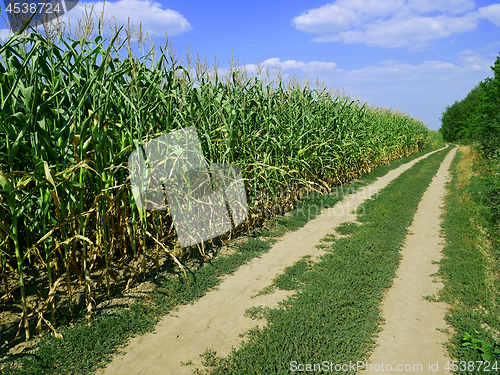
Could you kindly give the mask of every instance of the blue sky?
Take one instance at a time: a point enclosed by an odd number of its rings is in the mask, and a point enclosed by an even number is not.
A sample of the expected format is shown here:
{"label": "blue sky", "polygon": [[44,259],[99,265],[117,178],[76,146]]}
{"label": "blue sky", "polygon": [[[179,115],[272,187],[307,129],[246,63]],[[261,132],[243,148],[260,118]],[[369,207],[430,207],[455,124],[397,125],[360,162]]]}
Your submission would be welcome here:
{"label": "blue sky", "polygon": [[[485,1],[453,0],[340,0],[330,2],[314,0],[304,1],[259,1],[246,2],[221,0],[217,1],[120,0],[106,2],[105,11],[107,19],[115,19],[118,24],[126,24],[129,16],[134,28],[141,22],[144,29],[148,29],[157,44],[164,45],[165,29],[179,57],[186,53],[189,44],[192,52],[212,64],[216,56],[221,68],[227,68],[234,49],[234,59],[247,66],[249,73],[255,72],[257,60],[271,68],[280,67],[285,79],[294,73],[302,79],[307,75],[314,88],[317,75],[330,88],[344,88],[352,95],[374,105],[394,108],[420,119],[432,130],[440,127],[440,117],[446,106],[463,98],[481,80],[492,75],[491,67],[500,51],[500,3]],[[89,10],[93,3],[81,2],[61,19],[75,26],[86,5]],[[9,32],[4,21],[0,19],[0,39],[8,38]],[[102,9],[102,2],[96,2],[94,9]],[[6,18],[5,9],[1,14]]]}

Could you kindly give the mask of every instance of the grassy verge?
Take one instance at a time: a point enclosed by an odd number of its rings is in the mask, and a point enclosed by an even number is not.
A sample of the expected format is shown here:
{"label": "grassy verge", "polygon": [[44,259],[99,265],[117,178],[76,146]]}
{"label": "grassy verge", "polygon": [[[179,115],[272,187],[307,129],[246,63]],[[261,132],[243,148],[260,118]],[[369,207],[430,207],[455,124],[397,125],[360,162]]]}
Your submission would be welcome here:
{"label": "grassy verge", "polygon": [[[446,199],[446,213],[443,224],[446,244],[443,250],[444,257],[441,261],[439,273],[445,284],[440,294],[440,300],[446,301],[451,307],[446,319],[454,329],[455,333],[448,346],[453,357],[460,361],[497,361],[497,367],[483,373],[498,373],[500,369],[500,355],[490,355],[496,350],[500,350],[500,280],[499,276],[500,264],[498,214],[498,193],[500,189],[499,176],[500,168],[478,158],[476,154],[467,148],[461,147],[454,160],[451,167],[452,180],[448,186],[449,193]],[[471,337],[467,340],[463,339],[467,334]],[[482,371],[472,371],[476,374]]]}
{"label": "grassy verge", "polygon": [[[257,229],[252,232],[253,237],[238,246],[238,250],[233,254],[216,258],[209,264],[191,266],[189,275],[190,286],[187,285],[183,276],[173,276],[165,272],[150,275],[156,286],[155,290],[145,299],[109,315],[98,315],[88,322],[81,318],[71,324],[71,326],[60,330],[64,338],[60,340],[46,334],[34,349],[28,350],[9,359],[5,368],[1,369],[0,373],[17,374],[88,374],[105,365],[120,346],[124,344],[133,335],[139,335],[152,330],[159,319],[177,306],[197,300],[209,290],[217,286],[223,275],[232,273],[240,266],[269,249],[274,238],[288,231],[300,228],[313,218],[313,215],[305,215],[308,205],[318,205],[321,199],[322,204],[332,206],[343,198],[343,194],[334,194],[330,196],[309,196],[301,203],[305,209],[295,211],[291,217],[279,217],[267,223],[268,229]],[[388,165],[382,166],[347,185],[342,189],[342,193],[349,194],[366,185],[399,166],[425,154],[421,152],[397,160]],[[436,159],[435,155],[430,157]]]}
{"label": "grassy verge", "polygon": [[[248,341],[226,358],[218,358],[211,352],[205,353],[205,365],[212,367],[207,370],[197,370],[217,374],[285,374],[300,370],[299,364],[310,364],[309,371],[313,371],[315,365],[326,366],[333,371],[331,364],[347,364],[367,360],[367,355],[374,345],[374,335],[378,332],[381,321],[379,306],[384,290],[391,286],[400,258],[400,250],[421,198],[450,148],[448,148],[421,161],[402,174],[379,193],[378,198],[367,200],[359,212],[365,212],[357,218],[362,223],[351,236],[336,240],[316,264],[305,257],[276,278],[274,286],[288,290],[298,290],[294,297],[282,302],[277,309],[254,308],[247,311],[250,316],[267,318],[268,324],[264,328],[251,330],[248,334]],[[349,369],[346,373],[356,373]]]}

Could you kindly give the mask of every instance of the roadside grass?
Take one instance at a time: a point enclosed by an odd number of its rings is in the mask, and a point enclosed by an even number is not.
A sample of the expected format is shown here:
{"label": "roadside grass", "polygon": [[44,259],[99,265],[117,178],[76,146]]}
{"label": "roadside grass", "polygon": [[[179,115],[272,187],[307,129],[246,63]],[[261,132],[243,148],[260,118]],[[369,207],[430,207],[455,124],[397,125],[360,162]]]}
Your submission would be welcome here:
{"label": "roadside grass", "polygon": [[[60,329],[63,339],[57,339],[51,334],[43,336],[34,348],[26,350],[7,359],[4,368],[0,368],[0,374],[26,375],[31,374],[91,374],[108,363],[130,337],[153,331],[157,322],[177,306],[195,301],[219,284],[222,276],[233,273],[243,264],[269,250],[273,242],[287,231],[299,229],[316,216],[308,207],[330,207],[342,200],[344,196],[355,192],[360,188],[371,183],[388,172],[435,149],[433,148],[426,151],[413,154],[396,160],[387,165],[383,165],[354,181],[341,187],[331,196],[311,195],[300,202],[298,210],[293,210],[290,217],[281,216],[267,221],[266,226],[274,229],[254,228],[250,234],[249,240],[238,244],[236,252],[230,255],[217,257],[209,263],[190,265],[188,274],[189,287],[181,272],[174,274],[164,271],[158,273],[150,272],[147,279],[153,281],[156,287],[145,299],[108,314],[97,314],[87,322],[82,315],[69,325]],[[291,290],[304,286],[304,276],[309,274],[313,263],[305,257],[283,275],[278,277],[276,287]],[[356,302],[355,298],[345,297],[349,299],[339,304],[347,308],[363,305],[363,301]],[[226,363],[210,353],[206,363]],[[432,161],[446,149],[429,157]],[[340,293],[347,295],[352,286]],[[316,290],[314,298],[321,298]],[[375,318],[371,316],[370,321],[376,322]],[[326,274],[332,275],[333,269]]]}
{"label": "roadside grass", "polygon": [[[487,351],[492,352],[500,349],[500,258],[498,216],[498,207],[494,203],[500,189],[500,178],[494,174],[500,171],[499,166],[480,159],[474,152],[465,147],[461,147],[452,163],[451,170],[452,180],[448,183],[443,230],[446,241],[438,275],[442,277],[444,286],[439,295],[439,300],[447,302],[451,307],[446,317],[447,322],[452,326],[455,332],[448,345],[451,355],[459,361],[486,361],[485,350],[481,350],[482,344],[472,345],[472,339],[480,340],[492,346]],[[491,368],[483,373],[500,373],[500,356],[493,356],[488,360],[497,362],[497,369]],[[470,334],[470,339],[463,339]],[[469,372],[476,374],[481,372]]]}
{"label": "roadside grass", "polygon": [[354,234],[356,231],[358,227],[358,224],[353,222],[345,222],[343,223],[342,223],[335,228],[335,231],[341,235],[347,235]]}
{"label": "roadside grass", "polygon": [[[449,148],[432,155],[416,164],[379,192],[377,199],[369,199],[358,210],[358,220],[362,223],[354,235],[336,240],[317,263],[311,263],[309,258],[304,258],[287,268],[284,273],[276,277],[273,287],[298,290],[295,295],[280,303],[276,309],[255,307],[247,311],[248,316],[265,317],[268,323],[265,327],[250,330],[247,334],[248,339],[239,349],[235,349],[225,358],[219,358],[211,350],[204,353],[205,363],[209,368],[195,370],[199,374],[285,374],[301,370],[300,364],[310,364],[310,368],[302,366],[303,371],[317,371],[324,366],[333,371],[331,364],[348,364],[366,360],[375,343],[375,335],[380,331],[379,324],[383,322],[380,313],[380,304],[384,291],[391,286],[400,258],[400,250],[421,198],[448,152]],[[341,371],[350,374],[357,371]]]}

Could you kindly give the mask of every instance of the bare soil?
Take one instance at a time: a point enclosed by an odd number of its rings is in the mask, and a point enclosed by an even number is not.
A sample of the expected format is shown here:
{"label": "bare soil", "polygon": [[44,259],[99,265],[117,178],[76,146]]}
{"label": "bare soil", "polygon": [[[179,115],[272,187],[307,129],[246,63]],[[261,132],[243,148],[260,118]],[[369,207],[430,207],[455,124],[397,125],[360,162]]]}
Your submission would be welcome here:
{"label": "bare soil", "polygon": [[[320,215],[300,229],[286,234],[265,254],[240,268],[232,275],[225,278],[218,289],[210,292],[193,304],[182,306],[176,311],[163,318],[156,328],[156,332],[133,338],[123,351],[125,355],[119,355],[104,369],[97,371],[97,375],[134,374],[173,374],[177,375],[190,374],[196,368],[203,368],[200,355],[208,349],[215,351],[218,356],[225,356],[240,345],[243,339],[241,335],[251,328],[264,325],[266,321],[256,321],[244,316],[245,310],[253,306],[276,306],[278,302],[290,296],[291,292],[279,291],[272,294],[257,295],[261,291],[272,284],[273,279],[286,268],[307,255],[317,258],[325,252],[315,246],[339,224],[357,219],[354,210],[368,198],[374,198],[379,190],[428,154],[390,172],[362,190],[348,196],[332,208],[322,209]],[[420,243],[414,258],[404,257],[406,264],[406,272],[413,276],[407,281],[416,286],[426,286],[422,291],[404,290],[413,285],[403,285],[401,300],[411,299],[401,310],[388,310],[392,313],[386,316],[389,324],[393,320],[398,328],[408,334],[397,338],[380,339],[378,347],[400,346],[400,352],[418,352],[422,356],[427,355],[430,343],[436,344],[431,348],[439,351],[446,338],[442,336],[433,336],[435,328],[442,327],[443,309],[422,299],[421,294],[435,294],[435,289],[428,290],[429,286],[436,288],[428,274],[435,272],[430,261],[439,257],[439,199],[419,210],[418,218],[425,217],[414,221],[421,226],[412,227],[413,236],[424,236],[426,243]],[[431,198],[443,193],[446,169],[440,169],[430,194]],[[423,326],[417,319],[424,319],[427,331],[412,328]],[[417,341],[426,335],[428,330],[431,337],[428,341]],[[389,353],[383,351],[380,355],[387,363]],[[448,156],[444,165],[452,159]],[[422,301],[428,304],[420,306]]]}

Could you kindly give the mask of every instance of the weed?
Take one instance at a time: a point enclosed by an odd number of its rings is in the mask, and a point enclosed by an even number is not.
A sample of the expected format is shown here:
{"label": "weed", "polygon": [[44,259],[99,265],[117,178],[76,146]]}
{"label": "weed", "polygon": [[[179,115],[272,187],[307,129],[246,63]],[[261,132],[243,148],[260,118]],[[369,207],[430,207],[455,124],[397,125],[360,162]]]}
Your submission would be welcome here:
{"label": "weed", "polygon": [[358,228],[358,224],[353,222],[344,222],[337,226],[335,229],[336,232],[342,235],[347,235],[355,233]]}
{"label": "weed", "polygon": [[491,361],[496,359],[500,359],[500,350],[493,350],[494,346],[491,344],[482,340],[474,338],[470,334],[466,332],[462,340],[463,340],[462,346],[470,348],[480,352],[483,361]]}

